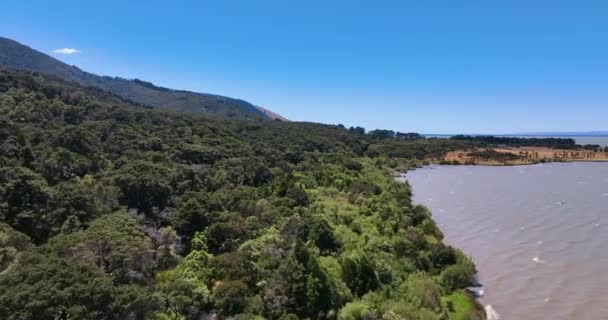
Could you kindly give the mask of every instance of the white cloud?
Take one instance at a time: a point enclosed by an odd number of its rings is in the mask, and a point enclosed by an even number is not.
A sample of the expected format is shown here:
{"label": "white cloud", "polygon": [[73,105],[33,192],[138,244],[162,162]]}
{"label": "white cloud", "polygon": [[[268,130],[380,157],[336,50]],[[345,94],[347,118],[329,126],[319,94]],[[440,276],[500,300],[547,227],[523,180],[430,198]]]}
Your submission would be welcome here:
{"label": "white cloud", "polygon": [[55,49],[54,52],[58,54],[62,54],[69,55],[77,53],[81,53],[81,51],[73,48],[63,48],[59,49]]}

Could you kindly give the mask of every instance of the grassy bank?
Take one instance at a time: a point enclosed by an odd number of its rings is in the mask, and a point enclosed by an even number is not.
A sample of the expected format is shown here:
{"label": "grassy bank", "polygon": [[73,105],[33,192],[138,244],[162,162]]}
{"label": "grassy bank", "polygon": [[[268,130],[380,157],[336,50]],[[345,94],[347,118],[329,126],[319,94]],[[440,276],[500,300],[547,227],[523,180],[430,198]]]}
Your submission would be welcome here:
{"label": "grassy bank", "polygon": [[475,319],[475,315],[479,319],[485,319],[485,311],[482,305],[478,303],[472,295],[462,290],[458,290],[449,295],[442,298],[442,301],[448,310],[449,319],[458,320],[464,320]]}

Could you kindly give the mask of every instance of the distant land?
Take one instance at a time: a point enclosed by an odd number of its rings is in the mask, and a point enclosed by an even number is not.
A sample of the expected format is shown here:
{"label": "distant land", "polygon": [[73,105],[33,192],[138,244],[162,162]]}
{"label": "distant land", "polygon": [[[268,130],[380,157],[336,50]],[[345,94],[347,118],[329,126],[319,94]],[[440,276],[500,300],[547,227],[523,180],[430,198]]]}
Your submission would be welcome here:
{"label": "distant land", "polygon": [[126,79],[118,77],[102,76],[84,71],[75,66],[68,65],[54,58],[11,39],[0,37],[0,68],[35,72],[67,81],[76,83],[83,86],[99,88],[131,101],[151,107],[166,110],[204,114],[234,119],[249,120],[279,120],[286,121],[287,119],[271,111],[246,101],[218,95],[171,89],[157,86],[149,82],[137,79]]}
{"label": "distant land", "polygon": [[562,136],[560,137],[569,136],[583,136],[587,137],[596,136],[608,136],[608,131],[581,131],[579,132],[531,132],[511,134],[511,135],[520,136]]}
{"label": "distant land", "polygon": [[[575,132],[530,132],[524,133],[502,134],[463,134],[469,136],[484,136],[507,137],[532,138],[573,138],[578,145],[598,145],[602,147],[608,147],[608,131],[577,131]],[[427,138],[442,138],[446,139],[459,134],[421,134]]]}
{"label": "distant land", "polygon": [[[526,132],[520,133],[498,134],[476,133],[466,133],[463,135],[476,136],[503,136],[507,137],[511,136],[518,137],[577,137],[608,137],[608,131],[586,131],[564,132],[556,132],[553,131],[549,132]],[[463,133],[453,134],[439,134],[427,133],[422,136],[431,137],[448,137],[461,134]]]}

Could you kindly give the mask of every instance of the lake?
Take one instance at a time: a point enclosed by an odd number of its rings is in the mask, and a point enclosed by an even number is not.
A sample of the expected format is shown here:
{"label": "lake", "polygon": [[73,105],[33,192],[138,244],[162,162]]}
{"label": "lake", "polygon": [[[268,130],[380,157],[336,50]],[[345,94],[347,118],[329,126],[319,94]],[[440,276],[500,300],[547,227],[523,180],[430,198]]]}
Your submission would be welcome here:
{"label": "lake", "polygon": [[608,319],[608,163],[553,163],[525,166],[499,167],[471,166],[430,166],[410,172],[405,176],[413,187],[414,201],[430,208],[437,223],[446,236],[445,242],[461,249],[473,258],[478,268],[480,281],[484,286],[485,295],[479,302],[490,306],[504,319]]}

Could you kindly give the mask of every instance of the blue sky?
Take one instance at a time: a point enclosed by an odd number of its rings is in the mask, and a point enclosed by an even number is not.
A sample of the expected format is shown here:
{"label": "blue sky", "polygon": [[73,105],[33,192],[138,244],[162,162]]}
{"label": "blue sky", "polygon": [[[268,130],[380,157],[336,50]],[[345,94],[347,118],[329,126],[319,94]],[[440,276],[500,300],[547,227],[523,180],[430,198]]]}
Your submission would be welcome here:
{"label": "blue sky", "polygon": [[[268,108],[293,120],[310,121],[430,133],[507,133],[537,131],[579,131],[608,129],[608,1],[472,1],[314,1],[94,1],[46,1],[4,0],[0,14],[0,33],[85,70],[100,74],[143,79],[167,87],[220,94],[243,99]],[[69,55],[52,52],[63,47],[82,51]]]}

